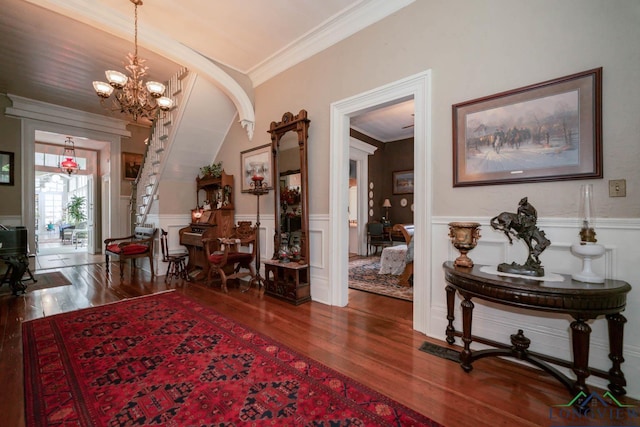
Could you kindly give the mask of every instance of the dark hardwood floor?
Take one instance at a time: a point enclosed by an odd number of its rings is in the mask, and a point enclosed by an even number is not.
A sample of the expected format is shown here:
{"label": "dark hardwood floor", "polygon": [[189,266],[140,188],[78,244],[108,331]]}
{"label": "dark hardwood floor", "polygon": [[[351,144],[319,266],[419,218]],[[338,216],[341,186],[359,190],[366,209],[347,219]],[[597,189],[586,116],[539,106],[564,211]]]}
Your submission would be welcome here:
{"label": "dark hardwood floor", "polygon": [[[118,265],[114,263],[109,274],[102,263],[57,269],[70,279],[73,285],[33,291],[21,296],[4,295],[0,297],[0,380],[2,395],[0,402],[0,426],[21,427],[25,426],[21,323],[28,320],[172,289],[193,298],[246,325],[354,379],[447,426],[537,426],[560,425],[603,425],[602,420],[579,420],[550,416],[552,406],[567,403],[571,398],[565,388],[545,373],[525,366],[496,358],[483,359],[476,362],[471,373],[464,373],[458,364],[418,351],[424,340],[444,345],[444,341],[432,340],[412,330],[412,303],[352,290],[349,295],[350,303],[345,309],[312,302],[296,307],[268,296],[261,296],[254,288],[244,294],[231,286],[228,296],[215,287],[178,281],[165,285],[163,276],[151,280],[150,275],[139,270],[132,275],[127,268],[124,281],[120,282]],[[606,425],[628,425],[629,420],[617,422],[606,419]],[[638,401],[622,398],[622,402],[637,405]]]}

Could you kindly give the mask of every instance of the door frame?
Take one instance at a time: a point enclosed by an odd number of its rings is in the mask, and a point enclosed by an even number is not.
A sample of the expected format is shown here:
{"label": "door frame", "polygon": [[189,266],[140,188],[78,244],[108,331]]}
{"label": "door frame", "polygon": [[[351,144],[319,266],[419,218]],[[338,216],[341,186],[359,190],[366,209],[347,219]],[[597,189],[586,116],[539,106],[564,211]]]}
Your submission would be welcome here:
{"label": "door frame", "polygon": [[349,160],[354,160],[356,164],[357,200],[357,252],[359,256],[367,252],[366,243],[367,245],[365,228],[368,221],[368,207],[367,203],[368,199],[368,157],[373,154],[378,149],[377,147],[354,138],[350,136]]}
{"label": "door frame", "polygon": [[350,118],[386,104],[391,104],[413,97],[415,113],[414,122],[414,208],[415,241],[414,258],[421,261],[414,263],[414,299],[413,328],[426,334],[428,318],[428,308],[431,304],[431,241],[432,193],[433,182],[430,169],[431,151],[431,69],[417,74],[331,104],[330,109],[330,163],[332,167],[330,178],[330,231],[331,241],[329,300],[331,305],[346,306],[348,302],[348,220],[347,216],[348,198]]}
{"label": "door frame", "polygon": [[[122,137],[130,137],[131,133],[126,128],[127,123],[123,121],[40,102],[9,94],[13,105],[5,110],[5,116],[21,119],[21,140],[22,172],[21,178],[23,193],[21,208],[22,223],[28,230],[29,248],[35,248],[35,153],[36,131],[42,131],[75,136],[103,142],[105,146],[100,149],[99,160],[100,164],[105,164],[118,177],[120,173],[120,149]],[[120,194],[120,181],[111,181],[111,205],[119,205],[119,199],[115,196]],[[118,226],[120,219],[116,216],[109,219]],[[96,242],[94,246],[98,253],[102,248]]]}

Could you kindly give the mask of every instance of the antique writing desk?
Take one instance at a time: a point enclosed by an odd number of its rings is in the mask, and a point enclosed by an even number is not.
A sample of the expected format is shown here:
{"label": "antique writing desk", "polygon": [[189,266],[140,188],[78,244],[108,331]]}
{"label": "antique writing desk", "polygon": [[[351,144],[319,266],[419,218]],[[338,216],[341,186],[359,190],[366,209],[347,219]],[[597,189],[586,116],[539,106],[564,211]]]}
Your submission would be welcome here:
{"label": "antique writing desk", "polygon": [[[485,273],[480,270],[482,266],[477,265],[471,268],[454,267],[453,262],[445,262],[443,266],[447,283],[447,313],[448,325],[446,329],[447,342],[452,345],[456,336],[461,336],[465,347],[460,354],[461,367],[467,372],[471,371],[473,361],[488,356],[509,356],[524,360],[548,372],[562,383],[574,395],[582,391],[589,395],[585,380],[590,374],[609,379],[609,390],[618,395],[625,394],[626,381],[621,366],[623,360],[623,332],[626,319],[621,313],[626,306],[626,295],[632,288],[627,282],[607,279],[604,284],[589,284],[572,280],[570,276],[562,275],[564,282],[541,281],[534,278],[514,278]],[[484,338],[472,336],[473,297],[500,304],[540,311],[568,314],[575,320],[570,324],[573,355],[573,363],[527,351],[531,340],[525,337],[522,330],[511,336],[511,347]],[[605,315],[608,323],[611,369],[607,372],[588,368],[590,329],[586,321]],[[454,317],[454,303],[456,290],[462,296],[463,333],[456,332],[453,325]],[[577,378],[573,381],[546,362],[572,368]],[[499,348],[471,352],[470,345],[473,340]]]}

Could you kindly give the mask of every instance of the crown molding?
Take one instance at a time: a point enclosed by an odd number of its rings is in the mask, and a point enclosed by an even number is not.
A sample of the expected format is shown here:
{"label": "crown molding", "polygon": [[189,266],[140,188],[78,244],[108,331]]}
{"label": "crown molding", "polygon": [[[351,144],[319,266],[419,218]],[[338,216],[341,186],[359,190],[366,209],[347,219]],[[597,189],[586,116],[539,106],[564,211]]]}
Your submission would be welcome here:
{"label": "crown molding", "polygon": [[5,113],[7,116],[21,119],[30,119],[76,127],[81,127],[89,130],[113,134],[124,137],[131,137],[130,131],[126,128],[127,122],[117,119],[90,113],[26,98],[11,94],[6,95],[12,101],[12,106],[6,108]]}
{"label": "crown molding", "polygon": [[347,12],[341,12],[327,20],[295,41],[286,46],[250,70],[248,74],[255,88],[276,75],[322,51],[403,8],[414,2],[416,0],[364,0],[357,3]]}

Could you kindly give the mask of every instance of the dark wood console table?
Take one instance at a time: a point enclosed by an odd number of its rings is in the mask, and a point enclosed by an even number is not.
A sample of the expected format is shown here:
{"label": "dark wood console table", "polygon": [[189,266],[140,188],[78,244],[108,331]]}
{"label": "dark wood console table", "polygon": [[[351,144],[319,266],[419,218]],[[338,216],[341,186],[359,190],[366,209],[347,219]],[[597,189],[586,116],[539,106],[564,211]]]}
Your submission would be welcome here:
{"label": "dark wood console table", "polygon": [[[626,380],[620,366],[623,362],[623,334],[626,318],[621,314],[626,304],[626,295],[632,288],[627,282],[607,279],[604,284],[590,284],[572,280],[571,276],[563,275],[564,281],[560,282],[537,280],[533,278],[516,278],[484,273],[479,265],[470,268],[454,267],[453,262],[444,262],[443,267],[445,273],[447,300],[447,318],[446,339],[449,344],[453,344],[456,336],[462,337],[464,348],[460,354],[461,367],[467,372],[472,371],[472,362],[481,358],[491,356],[509,356],[524,360],[544,370],[560,381],[573,396],[582,391],[588,396],[590,392],[584,381],[590,374],[609,379],[608,387],[616,396],[625,394]],[[533,310],[568,314],[575,320],[571,322],[573,363],[528,351],[530,340],[525,337],[522,330],[511,336],[511,347],[472,335],[473,297],[500,304]],[[607,319],[609,339],[609,358],[613,364],[608,372],[588,368],[591,327],[585,321],[605,315]],[[454,317],[454,303],[456,290],[462,296],[463,329],[462,333],[456,331],[453,325]],[[499,348],[471,352],[470,345],[473,340]],[[575,382],[548,363],[572,368],[576,376]]]}

